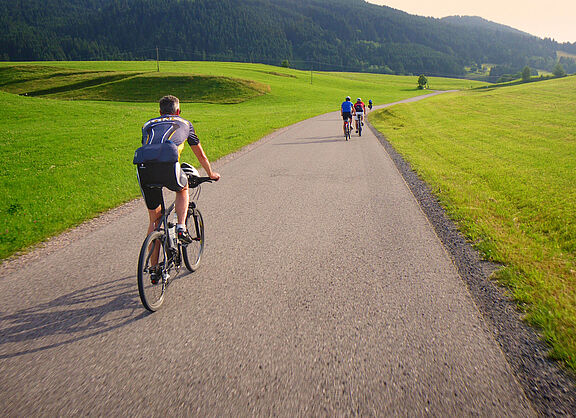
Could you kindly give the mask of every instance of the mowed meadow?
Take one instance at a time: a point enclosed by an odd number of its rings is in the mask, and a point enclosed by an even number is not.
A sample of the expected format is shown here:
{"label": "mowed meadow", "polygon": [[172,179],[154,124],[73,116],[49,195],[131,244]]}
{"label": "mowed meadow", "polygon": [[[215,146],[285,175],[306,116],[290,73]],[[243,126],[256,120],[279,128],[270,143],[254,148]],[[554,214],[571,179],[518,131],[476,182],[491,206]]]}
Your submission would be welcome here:
{"label": "mowed meadow", "polygon": [[[346,95],[371,99],[377,104],[395,101],[425,93],[416,89],[418,78],[368,74],[308,72],[256,64],[204,62],[161,62],[159,73],[155,62],[36,62],[32,63],[0,63],[0,220],[0,260],[8,257],[105,211],[140,196],[132,162],[133,152],[140,145],[142,123],[158,114],[157,99],[166,94],[174,94],[181,98],[182,116],[192,121],[210,159],[214,161],[280,128],[316,115],[337,110]],[[472,83],[447,79],[431,79],[431,86],[439,89],[468,88]],[[189,148],[183,152],[182,160],[196,162]]]}
{"label": "mowed meadow", "polygon": [[434,97],[418,103],[400,105],[370,114],[370,121],[378,128],[430,186],[470,240],[488,259],[502,264],[502,269],[495,274],[495,278],[510,289],[530,323],[542,330],[543,336],[552,346],[552,355],[576,371],[576,111],[576,76],[508,87],[475,90]]}

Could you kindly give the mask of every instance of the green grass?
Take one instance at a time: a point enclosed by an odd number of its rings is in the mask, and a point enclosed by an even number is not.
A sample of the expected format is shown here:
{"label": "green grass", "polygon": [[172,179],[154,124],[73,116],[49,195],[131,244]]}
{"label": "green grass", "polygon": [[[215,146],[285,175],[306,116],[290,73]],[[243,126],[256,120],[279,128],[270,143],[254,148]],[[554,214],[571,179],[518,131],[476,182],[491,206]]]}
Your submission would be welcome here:
{"label": "green grass", "polygon": [[0,90],[11,93],[29,96],[39,96],[62,92],[73,91],[84,88],[109,83],[138,75],[141,73],[131,72],[99,71],[82,71],[65,69],[63,70],[57,67],[35,65],[31,66],[17,65],[19,66],[0,67]]}
{"label": "green grass", "polygon": [[471,91],[438,96],[422,102],[396,106],[370,115],[371,122],[386,135],[397,150],[405,156],[419,174],[435,191],[453,218],[486,258],[504,264],[505,268],[495,275],[496,279],[510,288],[529,321],[541,329],[544,337],[552,346],[552,357],[563,360],[571,369],[576,370],[576,116],[574,111],[576,76],[489,90]]}
{"label": "green grass", "polygon": [[260,83],[226,77],[180,75],[176,74],[150,73],[78,90],[68,91],[64,93],[50,95],[50,98],[80,100],[93,100],[139,102],[152,102],[166,94],[173,94],[180,98],[183,103],[190,102],[218,103],[227,104],[239,103],[269,92],[269,87]]}
{"label": "green grass", "polygon": [[188,102],[221,103],[227,104],[238,103],[269,92],[269,86],[252,81],[220,76],[208,76],[185,74],[170,74],[154,72],[114,71],[86,71],[62,70],[56,67],[32,66],[33,70],[24,65],[0,68],[0,90],[21,95],[46,97],[55,99],[135,102],[153,102],[167,93],[178,96],[183,103]]}
{"label": "green grass", "polygon": [[[192,121],[210,159],[214,161],[282,127],[325,112],[338,110],[345,95],[374,99],[375,104],[391,102],[425,93],[416,89],[416,77],[401,77],[364,74],[316,73],[305,72],[256,64],[200,62],[162,62],[157,74],[155,62],[51,62],[46,67],[35,63],[0,63],[0,110],[2,121],[0,128],[0,260],[139,195],[132,158],[134,150],[140,145],[142,123],[158,114],[158,100],[162,95],[172,93],[183,97],[182,116]],[[460,80],[437,80],[445,88],[462,85]],[[182,154],[182,161],[196,161],[189,148]],[[13,95],[32,92],[45,95],[40,97]]]}

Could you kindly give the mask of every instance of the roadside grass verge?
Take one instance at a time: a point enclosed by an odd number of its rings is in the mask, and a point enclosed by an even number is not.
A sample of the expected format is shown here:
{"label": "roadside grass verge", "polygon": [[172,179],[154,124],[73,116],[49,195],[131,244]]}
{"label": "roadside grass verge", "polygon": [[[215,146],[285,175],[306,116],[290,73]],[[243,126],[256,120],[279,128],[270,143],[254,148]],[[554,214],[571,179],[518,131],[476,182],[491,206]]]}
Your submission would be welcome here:
{"label": "roadside grass verge", "polygon": [[495,274],[495,279],[509,288],[529,322],[542,330],[543,338],[551,344],[551,356],[564,362],[571,370],[576,370],[576,116],[574,110],[574,92],[576,88],[576,76],[491,90],[470,91],[438,96],[422,102],[395,106],[369,115],[370,120],[408,161],[421,177],[430,185],[461,229],[486,258],[504,265],[503,269]]}
{"label": "roadside grass verge", "polygon": [[[15,84],[17,80],[31,82],[38,79],[37,89],[63,87],[50,84],[50,78],[59,78],[54,74],[84,74],[90,77],[107,71],[130,74],[132,78],[84,89],[70,89],[67,100],[55,100],[56,94],[40,97],[27,97],[0,92],[0,217],[0,260],[140,195],[132,162],[133,152],[140,144],[142,123],[158,114],[157,100],[164,94],[182,94],[180,83],[173,81],[193,78],[200,75],[210,82],[219,79],[241,80],[259,93],[248,92],[251,98],[236,104],[207,103],[213,99],[229,100],[233,94],[217,83],[205,90],[212,90],[196,102],[182,104],[182,116],[192,121],[209,158],[214,161],[280,128],[329,111],[338,111],[345,95],[374,99],[376,104],[391,102],[426,93],[416,89],[416,77],[408,77],[328,73],[311,73],[257,64],[200,62],[180,62],[160,63],[162,72],[154,73],[156,62],[51,62],[48,69],[35,63],[0,63],[0,83]],[[132,82],[139,73],[150,82],[150,102],[126,102],[126,98],[139,96],[141,85]],[[5,67],[23,66],[27,70],[1,78]],[[87,100],[69,100],[84,94],[94,99],[104,94],[109,101]],[[181,159],[197,164],[190,148],[186,148]]]}

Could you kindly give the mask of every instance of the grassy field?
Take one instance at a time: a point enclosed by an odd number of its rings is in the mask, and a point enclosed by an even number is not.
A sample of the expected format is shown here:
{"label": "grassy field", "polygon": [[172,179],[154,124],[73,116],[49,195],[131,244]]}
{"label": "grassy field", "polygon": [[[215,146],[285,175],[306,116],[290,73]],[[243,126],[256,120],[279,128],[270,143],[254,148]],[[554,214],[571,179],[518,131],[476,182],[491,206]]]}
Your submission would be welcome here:
{"label": "grassy field", "polygon": [[572,370],[576,370],[576,115],[574,108],[576,97],[576,76],[522,85],[438,96],[425,101],[407,105],[399,105],[370,115],[370,120],[410,162],[421,177],[433,188],[452,217],[486,258],[504,264],[504,268],[496,274],[496,279],[510,288],[530,322],[541,329],[544,337],[552,346],[552,356],[565,362]]}
{"label": "grassy field", "polygon": [[[279,128],[325,112],[336,111],[346,95],[373,99],[376,105],[426,93],[416,89],[417,78],[365,74],[313,73],[255,64],[200,62],[162,62],[158,73],[155,62],[52,62],[48,63],[0,63],[0,198],[0,260],[115,206],[140,196],[132,160],[134,149],[139,147],[142,123],[158,114],[157,100],[164,94],[174,94],[182,98],[182,115],[193,122],[209,158],[215,160],[252,142]],[[431,79],[431,88],[469,88],[471,83],[458,80]],[[186,149],[182,157],[184,161],[195,161],[190,150]]]}

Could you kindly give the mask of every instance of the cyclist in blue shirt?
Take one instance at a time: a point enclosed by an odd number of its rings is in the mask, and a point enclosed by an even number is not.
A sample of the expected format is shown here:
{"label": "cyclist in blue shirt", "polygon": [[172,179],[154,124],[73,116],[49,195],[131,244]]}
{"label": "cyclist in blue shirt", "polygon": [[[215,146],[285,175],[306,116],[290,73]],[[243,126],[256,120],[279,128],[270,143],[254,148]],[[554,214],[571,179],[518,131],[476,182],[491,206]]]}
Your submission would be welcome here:
{"label": "cyclist in blue shirt", "polygon": [[344,134],[346,134],[345,131],[345,124],[346,120],[350,119],[350,125],[352,122],[352,115],[355,113],[353,105],[351,101],[351,97],[347,96],[345,100],[341,105],[341,115],[343,119],[343,124]]}

